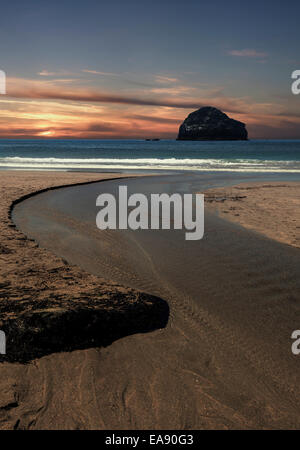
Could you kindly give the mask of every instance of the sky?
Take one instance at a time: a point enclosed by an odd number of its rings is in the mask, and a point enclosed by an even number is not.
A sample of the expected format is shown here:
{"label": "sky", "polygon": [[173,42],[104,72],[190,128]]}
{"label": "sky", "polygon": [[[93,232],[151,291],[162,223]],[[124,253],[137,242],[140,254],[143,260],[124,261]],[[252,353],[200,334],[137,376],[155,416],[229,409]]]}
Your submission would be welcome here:
{"label": "sky", "polygon": [[300,2],[295,0],[234,1],[168,0],[112,0],[108,1],[96,0],[76,1],[12,0],[0,3],[0,69],[6,73],[6,95],[0,95],[0,138],[90,138],[94,139],[129,138],[175,138],[180,124],[189,113],[203,106],[216,106],[231,117],[246,123],[250,138],[291,139],[300,138],[300,97],[291,93],[291,75],[294,70],[300,70],[299,32]]}

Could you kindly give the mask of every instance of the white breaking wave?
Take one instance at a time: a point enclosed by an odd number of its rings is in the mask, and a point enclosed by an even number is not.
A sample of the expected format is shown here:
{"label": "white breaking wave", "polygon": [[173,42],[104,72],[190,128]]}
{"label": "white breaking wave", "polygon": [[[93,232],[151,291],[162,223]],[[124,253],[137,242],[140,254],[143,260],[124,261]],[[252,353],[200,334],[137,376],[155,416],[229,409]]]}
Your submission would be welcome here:
{"label": "white breaking wave", "polygon": [[234,160],[218,159],[181,159],[171,158],[167,159],[149,158],[126,159],[124,158],[98,158],[94,159],[84,158],[73,159],[63,158],[34,158],[12,157],[0,158],[0,167],[7,168],[40,169],[113,169],[172,170],[219,171],[265,172],[283,172],[300,173],[300,161],[282,161],[250,159],[238,159]]}

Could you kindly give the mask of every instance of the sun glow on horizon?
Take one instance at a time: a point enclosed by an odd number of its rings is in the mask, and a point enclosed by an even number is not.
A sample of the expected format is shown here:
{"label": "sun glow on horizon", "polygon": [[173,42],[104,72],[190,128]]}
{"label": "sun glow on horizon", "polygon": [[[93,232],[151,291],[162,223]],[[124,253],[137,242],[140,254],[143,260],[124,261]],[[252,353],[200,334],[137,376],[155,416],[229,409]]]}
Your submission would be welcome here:
{"label": "sun glow on horizon", "polygon": [[53,131],[47,130],[49,131],[45,130],[47,131],[42,131],[37,134],[39,136],[46,136],[51,137],[55,135],[55,132]]}

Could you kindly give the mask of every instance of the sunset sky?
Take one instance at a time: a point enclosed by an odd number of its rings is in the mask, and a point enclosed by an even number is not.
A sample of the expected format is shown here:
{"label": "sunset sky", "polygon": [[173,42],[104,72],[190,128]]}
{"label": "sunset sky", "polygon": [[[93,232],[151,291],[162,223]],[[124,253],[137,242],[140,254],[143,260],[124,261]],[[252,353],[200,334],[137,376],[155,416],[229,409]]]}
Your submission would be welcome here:
{"label": "sunset sky", "polygon": [[192,111],[202,106],[210,105],[220,108],[230,116],[246,123],[251,138],[300,138],[300,97],[291,94],[291,72],[300,68],[299,35],[300,5],[298,1],[226,1],[176,0],[70,1],[17,0],[9,2],[1,2],[0,31],[0,68],[7,74],[7,95],[0,95],[0,138],[143,138],[148,137],[175,138],[180,122]]}

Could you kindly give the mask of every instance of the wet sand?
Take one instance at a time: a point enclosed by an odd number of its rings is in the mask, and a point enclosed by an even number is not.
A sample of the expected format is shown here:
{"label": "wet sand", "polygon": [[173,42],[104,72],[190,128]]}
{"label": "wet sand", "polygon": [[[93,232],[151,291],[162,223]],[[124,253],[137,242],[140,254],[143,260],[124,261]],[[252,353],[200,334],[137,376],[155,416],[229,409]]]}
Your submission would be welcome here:
{"label": "wet sand", "polygon": [[[94,274],[163,298],[170,305],[170,318],[166,328],[145,334],[134,334],[114,342],[109,347],[56,354],[41,358],[29,366],[25,379],[34,405],[34,422],[28,426],[26,411],[22,416],[22,426],[34,428],[197,429],[300,428],[298,371],[300,358],[291,354],[291,332],[299,328],[300,258],[299,250],[267,238],[207,212],[205,222],[205,238],[197,243],[184,241],[182,231],[120,232],[98,232],[95,225],[95,198],[101,191],[115,193],[120,182],[109,181],[103,184],[69,188],[45,193],[27,200],[16,207],[14,219],[28,235],[58,255]],[[211,187],[215,189],[225,181],[212,175],[200,176],[187,175],[128,180],[128,190],[134,192],[194,192]],[[32,375],[36,382],[30,383]]]}

